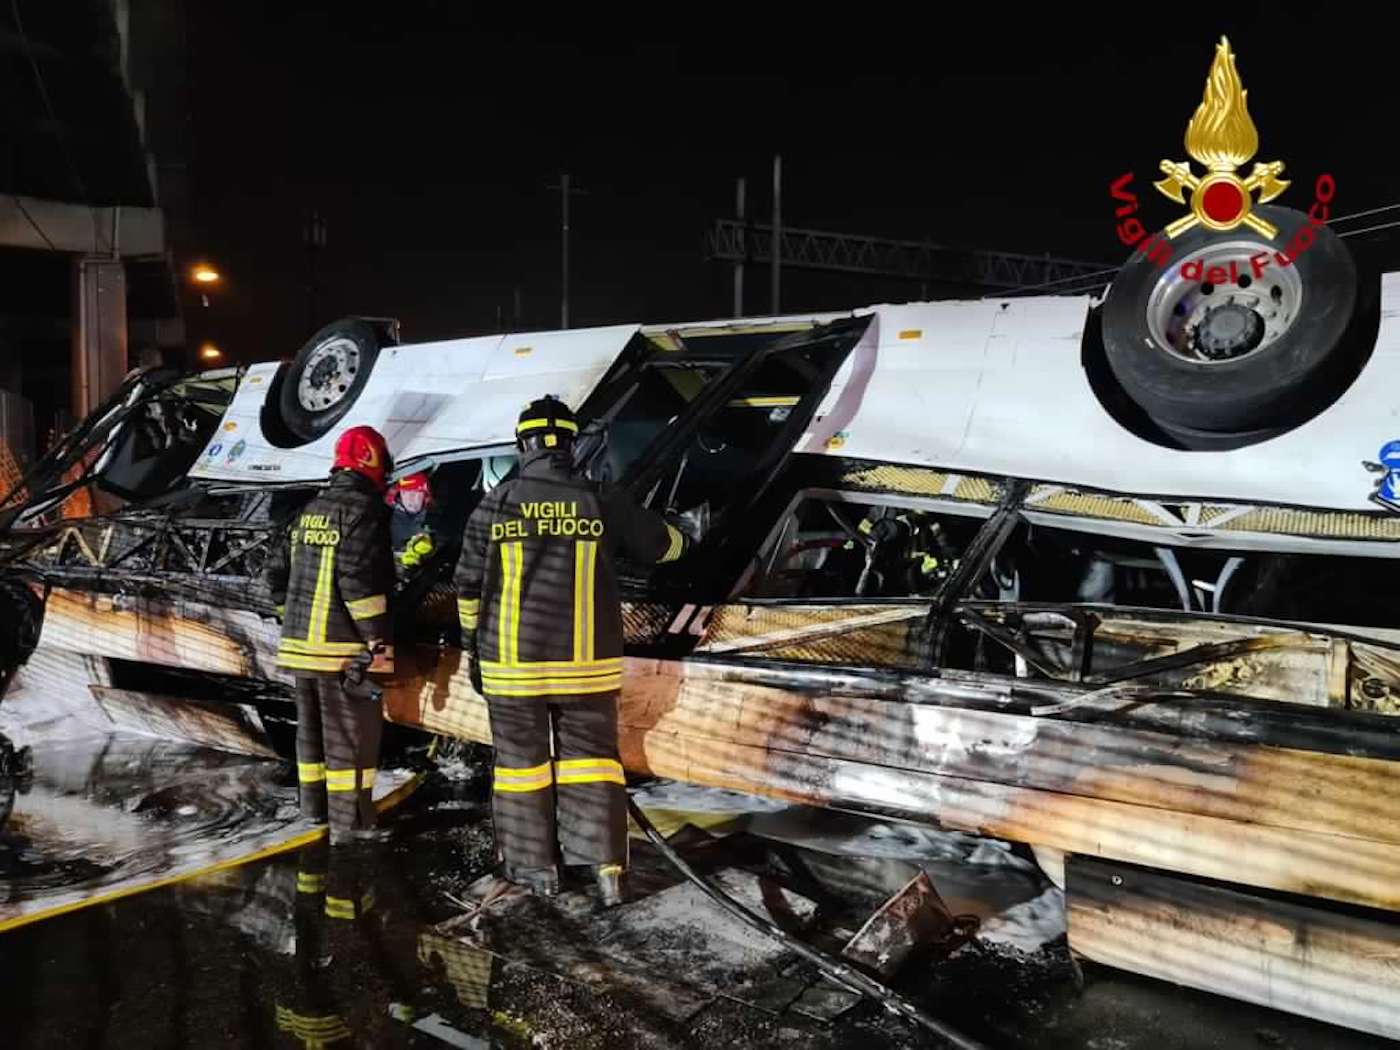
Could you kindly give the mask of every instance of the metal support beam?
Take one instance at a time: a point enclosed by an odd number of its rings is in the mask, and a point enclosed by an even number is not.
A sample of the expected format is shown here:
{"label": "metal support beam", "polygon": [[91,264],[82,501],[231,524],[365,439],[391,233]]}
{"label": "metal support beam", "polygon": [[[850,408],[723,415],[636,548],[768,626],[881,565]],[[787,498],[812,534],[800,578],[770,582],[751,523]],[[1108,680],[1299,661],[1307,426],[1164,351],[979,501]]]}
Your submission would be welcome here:
{"label": "metal support beam", "polygon": [[997,289],[1024,288],[1113,270],[1106,264],[1034,255],[957,249],[924,242],[902,241],[783,226],[776,231],[772,225],[746,223],[722,218],[706,236],[707,258],[733,262],[775,263],[775,250],[783,266],[817,270],[883,275],[922,281]]}
{"label": "metal support beam", "polygon": [[76,260],[74,267],[75,281],[72,368],[72,413],[81,420],[119,388],[127,371],[127,319],[124,263],[119,259],[89,257]]}
{"label": "metal support beam", "polygon": [[0,247],[12,247],[109,257],[141,257],[162,255],[166,250],[163,213],[157,208],[123,207],[98,207],[3,194],[0,198]]}

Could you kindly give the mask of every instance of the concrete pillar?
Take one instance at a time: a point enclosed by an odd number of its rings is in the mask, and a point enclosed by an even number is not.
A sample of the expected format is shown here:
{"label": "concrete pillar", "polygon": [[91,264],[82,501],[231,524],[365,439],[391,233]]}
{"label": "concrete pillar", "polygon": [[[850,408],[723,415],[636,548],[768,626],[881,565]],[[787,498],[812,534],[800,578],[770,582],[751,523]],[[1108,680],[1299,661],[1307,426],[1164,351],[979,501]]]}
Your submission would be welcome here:
{"label": "concrete pillar", "polygon": [[81,257],[74,262],[74,321],[72,365],[72,412],[80,420],[117,390],[128,370],[127,341],[126,285],[123,262],[119,259],[100,257]]}

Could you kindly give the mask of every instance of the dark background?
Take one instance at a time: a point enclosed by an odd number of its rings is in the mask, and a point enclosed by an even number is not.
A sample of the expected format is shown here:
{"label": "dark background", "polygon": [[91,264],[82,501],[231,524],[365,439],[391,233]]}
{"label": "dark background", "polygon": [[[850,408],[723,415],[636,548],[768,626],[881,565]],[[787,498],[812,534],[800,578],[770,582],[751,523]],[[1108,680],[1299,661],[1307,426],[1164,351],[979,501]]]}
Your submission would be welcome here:
{"label": "dark background", "polygon": [[[751,214],[766,222],[771,204],[771,154],[783,153],[785,224],[1120,262],[1107,184],[1128,169],[1155,226],[1182,212],[1149,186],[1160,158],[1185,159],[1182,138],[1222,31],[1230,35],[1262,144],[1257,160],[1283,159],[1295,184],[1279,202],[1306,209],[1317,172],[1336,174],[1338,214],[1399,200],[1389,33],[1372,24],[1375,10],[1334,5],[1237,4],[1208,19],[1192,4],[1143,22],[1128,13],[1139,5],[986,5],[968,12],[935,5],[705,5],[688,16],[671,7],[476,5],[420,0],[394,4],[206,4],[190,8],[192,226],[229,280],[208,322],[235,356],[260,359],[290,353],[317,324],[348,311],[399,316],[413,341],[511,326],[514,288],[520,286],[525,327],[559,324],[559,194],[548,189],[563,169],[590,195],[573,198],[573,324],[698,319],[730,311],[729,266],[703,260],[702,233],[717,217],[733,214],[735,176],[748,175]],[[797,273],[784,276],[784,310],[834,308],[917,297],[918,288],[898,281]],[[310,309],[300,217],[316,208],[328,226]],[[750,267],[746,313],[769,310],[768,268]]]}
{"label": "dark background", "polygon": [[[184,316],[184,348],[165,355],[190,366],[206,340],[235,362],[289,356],[320,324],[349,313],[399,317],[409,340],[559,325],[559,172],[587,193],[572,199],[572,324],[706,319],[731,312],[730,266],[704,258],[703,233],[734,210],[734,178],[747,175],[750,217],[769,220],[772,154],[783,154],[785,225],[1116,263],[1127,254],[1114,235],[1109,182],[1131,170],[1149,229],[1183,213],[1150,187],[1162,157],[1186,159],[1182,142],[1221,32],[1230,34],[1260,137],[1259,160],[1283,159],[1294,185],[1278,202],[1306,209],[1317,173],[1336,175],[1338,215],[1400,201],[1395,125],[1394,35],[1378,8],[1355,5],[1237,3],[1217,10],[1123,4],[950,6],[917,4],[477,5],[456,0],[400,0],[396,3],[130,0],[133,45],[120,74],[110,0],[0,0],[0,192],[96,204],[151,204],[147,165],[168,218],[172,257],[127,267],[132,318]],[[38,401],[65,402],[71,257],[7,248],[0,255],[0,332],[26,363],[11,385]],[[784,269],[783,310],[833,309],[921,297],[917,282]],[[749,266],[746,313],[771,310],[767,266]],[[203,303],[187,276],[194,262],[212,262],[225,277]],[[1399,227],[1353,238],[1393,267]],[[312,265],[303,230],[311,211],[323,218],[327,242]],[[145,99],[145,133],[132,122],[132,92]],[[132,357],[151,340],[149,326],[132,335]],[[1399,210],[1355,223],[1352,228],[1400,219]]]}

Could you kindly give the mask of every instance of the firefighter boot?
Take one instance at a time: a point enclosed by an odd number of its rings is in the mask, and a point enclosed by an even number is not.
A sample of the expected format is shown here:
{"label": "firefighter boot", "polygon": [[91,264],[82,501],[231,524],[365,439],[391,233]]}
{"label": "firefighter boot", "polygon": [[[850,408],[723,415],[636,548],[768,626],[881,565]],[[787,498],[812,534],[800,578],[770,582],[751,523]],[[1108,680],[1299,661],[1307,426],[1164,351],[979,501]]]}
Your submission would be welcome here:
{"label": "firefighter boot", "polygon": [[618,864],[604,864],[596,866],[595,877],[600,903],[605,908],[615,907],[623,903],[624,895],[624,868]]}
{"label": "firefighter boot", "polygon": [[508,881],[525,888],[534,895],[544,897],[556,897],[560,891],[559,876],[557,866],[553,865],[541,868],[517,868],[506,864],[505,876]]}

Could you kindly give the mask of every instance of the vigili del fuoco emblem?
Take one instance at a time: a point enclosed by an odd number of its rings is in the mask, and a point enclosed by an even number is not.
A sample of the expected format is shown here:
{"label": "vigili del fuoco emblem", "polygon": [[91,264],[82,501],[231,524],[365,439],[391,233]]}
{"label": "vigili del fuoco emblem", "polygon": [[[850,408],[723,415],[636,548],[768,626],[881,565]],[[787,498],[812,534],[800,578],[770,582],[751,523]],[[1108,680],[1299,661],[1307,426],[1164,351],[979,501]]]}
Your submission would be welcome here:
{"label": "vigili del fuoco emblem", "polygon": [[1279,232],[1276,226],[1252,213],[1253,193],[1258,190],[1258,203],[1267,203],[1280,195],[1290,183],[1279,178],[1285,166],[1281,161],[1256,162],[1249,176],[1243,179],[1235,172],[1258,152],[1258,133],[1247,109],[1247,98],[1227,38],[1221,37],[1206,84],[1203,99],[1186,128],[1185,145],[1188,155],[1208,170],[1204,176],[1196,176],[1188,163],[1163,159],[1159,168],[1167,177],[1154,184],[1161,193],[1181,204],[1187,203],[1183,191],[1190,190],[1190,213],[1169,224],[1164,230],[1171,239],[1199,224],[1211,230],[1228,231],[1243,224],[1271,240]]}

